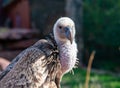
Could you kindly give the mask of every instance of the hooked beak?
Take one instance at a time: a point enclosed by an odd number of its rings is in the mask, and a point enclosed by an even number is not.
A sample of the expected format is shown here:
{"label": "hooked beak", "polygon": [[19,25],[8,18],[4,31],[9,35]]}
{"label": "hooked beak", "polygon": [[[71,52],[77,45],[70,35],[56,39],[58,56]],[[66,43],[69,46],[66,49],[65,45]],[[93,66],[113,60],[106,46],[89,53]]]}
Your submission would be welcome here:
{"label": "hooked beak", "polygon": [[68,40],[70,40],[70,41],[72,45],[73,39],[72,29],[68,27],[65,27],[64,30],[65,30],[65,34]]}

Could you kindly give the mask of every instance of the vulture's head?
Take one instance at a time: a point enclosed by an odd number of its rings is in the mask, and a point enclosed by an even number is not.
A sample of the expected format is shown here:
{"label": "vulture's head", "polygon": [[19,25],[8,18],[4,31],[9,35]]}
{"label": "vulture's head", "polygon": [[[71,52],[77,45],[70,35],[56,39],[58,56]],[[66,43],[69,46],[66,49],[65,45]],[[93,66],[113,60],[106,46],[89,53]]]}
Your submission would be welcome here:
{"label": "vulture's head", "polygon": [[75,32],[75,26],[73,21],[71,21],[73,20],[67,17],[62,17],[58,19],[54,25],[54,28],[53,28],[55,39],[58,44],[60,43],[64,43],[68,42],[72,44],[73,40],[74,42]]}

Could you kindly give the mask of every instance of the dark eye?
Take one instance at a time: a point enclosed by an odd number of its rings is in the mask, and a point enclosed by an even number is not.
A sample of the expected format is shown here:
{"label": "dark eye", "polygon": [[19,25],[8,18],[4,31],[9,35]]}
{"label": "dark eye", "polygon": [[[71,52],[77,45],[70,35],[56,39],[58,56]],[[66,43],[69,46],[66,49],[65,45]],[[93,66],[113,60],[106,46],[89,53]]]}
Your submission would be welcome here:
{"label": "dark eye", "polygon": [[62,29],[62,26],[59,26],[60,29]]}

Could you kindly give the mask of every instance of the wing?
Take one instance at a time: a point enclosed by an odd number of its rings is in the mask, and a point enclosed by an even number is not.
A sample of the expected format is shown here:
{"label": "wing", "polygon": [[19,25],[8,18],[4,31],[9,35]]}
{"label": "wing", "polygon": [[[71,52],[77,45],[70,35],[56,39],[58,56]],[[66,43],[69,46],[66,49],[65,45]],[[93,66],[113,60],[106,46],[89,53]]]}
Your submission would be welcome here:
{"label": "wing", "polygon": [[47,82],[40,88],[59,88],[61,87],[57,87],[56,83],[53,81],[49,82]]}
{"label": "wing", "polygon": [[[45,48],[46,50],[46,52],[42,50],[43,45],[48,41],[45,40],[41,40],[39,41],[34,45],[25,50],[16,57],[6,69],[0,76],[0,88],[20,88],[18,87],[27,88],[37,88],[37,87],[42,85],[46,78],[48,74],[48,71],[47,66],[42,66],[46,64],[43,63],[46,63],[46,55],[51,52]],[[47,45],[46,43],[45,45]]]}

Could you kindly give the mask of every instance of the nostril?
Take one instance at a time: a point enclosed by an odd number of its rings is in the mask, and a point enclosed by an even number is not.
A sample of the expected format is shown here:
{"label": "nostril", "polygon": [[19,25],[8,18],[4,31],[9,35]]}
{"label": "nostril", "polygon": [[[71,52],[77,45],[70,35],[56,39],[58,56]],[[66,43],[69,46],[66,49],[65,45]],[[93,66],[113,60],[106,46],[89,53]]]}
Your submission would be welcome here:
{"label": "nostril", "polygon": [[70,28],[66,27],[64,28],[65,32],[68,32],[70,30],[68,29]]}

